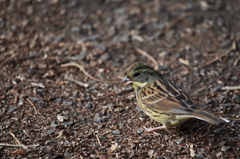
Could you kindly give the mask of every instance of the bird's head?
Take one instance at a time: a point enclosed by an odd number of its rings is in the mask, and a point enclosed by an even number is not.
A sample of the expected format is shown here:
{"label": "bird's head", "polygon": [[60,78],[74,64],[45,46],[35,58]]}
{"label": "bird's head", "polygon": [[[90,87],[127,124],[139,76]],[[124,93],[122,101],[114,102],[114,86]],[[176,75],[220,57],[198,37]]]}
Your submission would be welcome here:
{"label": "bird's head", "polygon": [[127,76],[123,79],[122,83],[124,86],[131,85],[135,90],[141,88],[142,88],[149,83],[161,77],[161,74],[150,67],[141,63],[134,63],[134,64],[130,66],[127,72]]}

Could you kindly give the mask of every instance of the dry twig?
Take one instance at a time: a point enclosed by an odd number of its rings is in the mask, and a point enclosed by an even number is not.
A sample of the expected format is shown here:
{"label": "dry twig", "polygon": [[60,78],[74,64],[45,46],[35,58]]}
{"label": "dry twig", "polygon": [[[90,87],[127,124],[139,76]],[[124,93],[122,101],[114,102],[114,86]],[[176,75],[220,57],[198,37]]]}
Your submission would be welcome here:
{"label": "dry twig", "polygon": [[211,60],[202,65],[197,67],[197,69],[207,66],[217,61],[223,57],[228,55],[231,51],[236,50],[236,44],[234,41],[230,49],[226,51],[226,52],[221,54],[217,56]]}
{"label": "dry twig", "polygon": [[[22,147],[22,145],[17,145],[5,143],[0,143],[0,146],[4,146],[15,147]],[[40,145],[36,144],[37,145],[23,145],[28,148],[32,147],[36,147]]]}
{"label": "dry twig", "polygon": [[86,88],[89,87],[89,84],[81,82],[81,81],[76,80],[71,77],[67,77],[66,75],[65,79],[66,78],[70,81],[75,83]]}
{"label": "dry twig", "polygon": [[168,32],[172,27],[185,18],[185,17],[190,16],[197,15],[193,13],[185,13],[181,15],[175,19],[172,20],[165,28],[165,32]]}
{"label": "dry twig", "polygon": [[234,66],[238,66],[237,65],[240,60],[240,57],[236,59],[234,63]]}
{"label": "dry twig", "polygon": [[139,48],[135,48],[138,53],[142,54],[142,55],[147,57],[149,60],[153,62],[155,66],[154,67],[155,70],[159,69],[158,68],[158,62],[150,55],[145,51]]}
{"label": "dry twig", "polygon": [[137,135],[135,131],[127,124],[125,125],[136,135]]}
{"label": "dry twig", "polygon": [[222,87],[221,90],[236,90],[240,89],[240,86],[224,86],[226,87]]}
{"label": "dry twig", "polygon": [[36,114],[38,114],[38,112],[35,106],[31,101],[31,99],[30,101],[27,97],[27,102],[32,106],[33,106],[35,113]]}
{"label": "dry twig", "polygon": [[100,146],[103,147],[98,136],[99,135],[95,135]]}
{"label": "dry twig", "polygon": [[26,150],[28,150],[28,147],[22,144],[12,132],[9,132],[9,133],[15,140],[19,146]]}
{"label": "dry twig", "polygon": [[119,83],[122,81],[108,81],[99,79],[92,76],[84,69],[84,67],[74,62],[69,62],[71,63],[62,64],[61,67],[65,67],[72,66],[78,67],[86,76],[93,80],[98,82],[109,83]]}

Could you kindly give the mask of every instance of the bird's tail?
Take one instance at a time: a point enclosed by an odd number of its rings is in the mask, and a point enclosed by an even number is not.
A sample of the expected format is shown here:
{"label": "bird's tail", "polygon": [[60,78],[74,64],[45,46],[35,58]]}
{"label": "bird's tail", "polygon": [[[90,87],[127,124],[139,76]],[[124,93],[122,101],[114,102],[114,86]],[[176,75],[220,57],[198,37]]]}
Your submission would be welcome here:
{"label": "bird's tail", "polygon": [[192,115],[193,117],[198,119],[203,120],[212,124],[215,124],[216,125],[220,123],[227,123],[230,121],[224,118],[218,117],[217,117],[211,114],[204,111],[199,110],[195,110]]}

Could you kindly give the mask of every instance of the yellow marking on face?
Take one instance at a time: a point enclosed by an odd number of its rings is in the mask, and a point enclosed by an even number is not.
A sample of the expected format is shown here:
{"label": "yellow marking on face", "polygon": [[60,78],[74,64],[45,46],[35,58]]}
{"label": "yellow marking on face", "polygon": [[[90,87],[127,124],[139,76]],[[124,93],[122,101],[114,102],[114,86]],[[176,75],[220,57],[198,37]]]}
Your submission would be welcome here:
{"label": "yellow marking on face", "polygon": [[136,90],[138,88],[142,88],[148,83],[146,82],[143,83],[134,81],[131,83],[133,84],[132,87]]}

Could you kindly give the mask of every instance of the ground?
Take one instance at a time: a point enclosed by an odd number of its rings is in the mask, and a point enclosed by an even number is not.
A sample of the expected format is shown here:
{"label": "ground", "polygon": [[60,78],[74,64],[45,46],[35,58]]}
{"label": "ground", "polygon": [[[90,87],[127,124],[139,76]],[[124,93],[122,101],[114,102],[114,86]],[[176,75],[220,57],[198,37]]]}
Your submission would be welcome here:
{"label": "ground", "polygon": [[[240,70],[240,54],[239,50],[240,30],[240,1],[236,0],[225,1],[221,0],[192,0],[188,1],[160,0],[74,0],[70,1],[62,0],[0,0],[0,136],[0,158],[151,158],[161,159],[180,158],[240,158]],[[160,130],[155,133],[144,132],[143,126],[150,127],[161,125],[153,121],[138,109],[134,93],[130,87],[122,87],[120,83],[128,66],[137,61],[154,67],[166,77],[190,94],[197,108],[205,110],[215,115],[231,119],[230,123],[214,125],[196,119],[192,119],[183,124],[179,129],[173,127],[170,132]]]}

